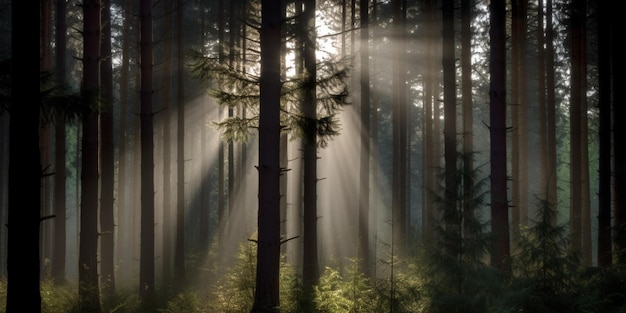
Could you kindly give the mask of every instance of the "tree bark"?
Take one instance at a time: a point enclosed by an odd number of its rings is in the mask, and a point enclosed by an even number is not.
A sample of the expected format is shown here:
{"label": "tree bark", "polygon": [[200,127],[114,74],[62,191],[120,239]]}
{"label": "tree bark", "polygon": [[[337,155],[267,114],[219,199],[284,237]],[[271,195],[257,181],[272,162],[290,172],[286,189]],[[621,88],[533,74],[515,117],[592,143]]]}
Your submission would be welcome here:
{"label": "tree bark", "polygon": [[104,107],[100,117],[101,157],[101,171],[100,212],[101,232],[100,241],[101,249],[100,276],[103,295],[110,298],[115,294],[114,232],[115,232],[114,209],[114,142],[113,116],[114,112],[113,81],[111,46],[111,0],[103,0],[102,23],[101,52],[102,60],[100,64],[101,87],[102,87],[101,97]]}
{"label": "tree bark", "polygon": [[141,227],[139,289],[139,296],[141,300],[142,307],[146,309],[152,308],[155,303],[155,256],[154,181],[154,164],[153,121],[152,103],[153,61],[152,51],[153,46],[152,35],[152,0],[142,0],[140,4],[141,37],[140,42],[141,53],[140,66],[141,73],[140,106],[141,172]]}
{"label": "tree bark", "polygon": [[360,164],[359,219],[359,258],[361,262],[360,270],[364,272],[367,277],[371,277],[369,242],[370,180],[370,116],[371,112],[370,107],[370,89],[369,66],[369,0],[360,0],[360,15],[361,19],[360,36],[360,113],[361,120],[360,141],[361,146],[360,157]]}
{"label": "tree bark", "polygon": [[41,171],[39,137],[40,104],[41,100],[38,81],[31,75],[23,75],[23,65],[32,62],[32,54],[28,52],[35,47],[35,43],[24,38],[34,38],[34,32],[39,30],[30,24],[29,20],[22,17],[31,11],[32,3],[21,1],[11,1],[11,52],[12,56],[11,67],[11,91],[12,97],[10,106],[9,137],[8,216],[6,312],[41,312],[39,245],[40,227],[41,183]]}
{"label": "tree bark", "polygon": [[571,237],[570,250],[573,253],[582,254],[582,203],[583,199],[582,194],[583,190],[582,185],[582,139],[582,123],[583,119],[582,115],[586,114],[583,110],[583,94],[581,90],[587,89],[582,83],[581,78],[584,72],[582,67],[585,66],[582,47],[584,29],[582,16],[584,13],[584,0],[573,0],[571,4],[570,30],[571,42],[571,55],[570,60],[571,64],[570,101],[570,190],[570,233]]}
{"label": "tree bark", "polygon": [[305,120],[305,125],[302,151],[303,159],[303,269],[302,276],[304,295],[307,305],[312,305],[314,286],[319,282],[319,267],[317,237],[317,148],[317,134],[316,81],[317,76],[316,71],[317,64],[316,55],[316,33],[315,20],[316,0],[305,0],[300,33],[303,38],[303,60],[306,83],[301,106],[302,114]]}
{"label": "tree bark", "polygon": [[407,179],[406,167],[407,159],[407,123],[406,84],[405,39],[405,9],[403,5],[403,0],[394,0],[392,5],[393,15],[393,36],[394,40],[393,51],[394,56],[392,68],[393,76],[392,115],[393,149],[392,174],[393,178],[392,183],[392,218],[393,236],[391,244],[396,252],[393,254],[402,256],[406,253],[407,217],[406,197]]}
{"label": "tree bark", "polygon": [[280,112],[280,102],[281,84],[280,77],[281,17],[280,2],[270,0],[262,0],[262,22],[260,30],[261,58],[259,134],[259,139],[258,224],[257,268],[254,301],[251,312],[278,312],[279,300],[280,231]]}
{"label": "tree bark", "polygon": [[[473,165],[473,112],[472,89],[472,73],[471,50],[471,41],[472,33],[471,29],[472,15],[472,3],[469,1],[462,1],[461,6],[461,47],[462,97],[463,135],[463,183],[463,221],[469,221],[474,220],[474,208],[471,202],[474,196]],[[467,230],[466,233],[471,233],[471,230]]]}
{"label": "tree bark", "polygon": [[[626,145],[620,144],[614,146],[614,214],[614,241],[616,256],[616,263],[622,265],[626,265]],[[623,57],[626,52],[626,47],[622,44],[617,44],[621,42],[622,34],[622,23],[617,22],[622,18],[619,10],[615,7],[612,11],[611,21],[612,47],[611,53],[613,78],[613,86],[625,86],[624,76],[619,74],[626,72],[626,64]],[[625,100],[624,93],[613,91],[613,111],[614,115],[613,136],[613,142],[618,143],[626,137],[626,127],[622,122],[626,117],[624,106]],[[614,6],[618,5],[616,1],[609,2]]]}
{"label": "tree bark", "polygon": [[599,145],[599,164],[598,173],[599,177],[598,196],[598,226],[597,249],[598,267],[606,267],[612,264],[611,214],[612,193],[611,192],[611,155],[612,151],[611,132],[611,94],[613,90],[611,86],[611,58],[605,56],[610,56],[611,43],[610,32],[610,14],[612,7],[605,1],[598,2],[598,27],[597,31],[598,43],[598,87],[599,101],[598,105],[599,111],[599,129],[598,133]]}
{"label": "tree bark", "polygon": [[165,28],[167,32],[165,36],[164,50],[164,82],[163,97],[164,101],[162,114],[163,116],[163,212],[162,231],[163,235],[162,244],[162,277],[164,287],[170,287],[172,280],[172,239],[173,223],[171,223],[172,218],[171,165],[171,113],[170,108],[172,80],[172,48],[173,50],[172,29],[173,25],[172,18],[172,0],[166,0],[164,4]]}
{"label": "tree bark", "polygon": [[[54,209],[55,213],[54,226],[54,246],[51,273],[56,285],[62,285],[65,281],[66,241],[66,170],[66,128],[64,114],[58,111],[55,115],[55,162],[54,191]],[[62,87],[67,83],[66,64],[67,49],[66,44],[66,37],[67,24],[66,20],[67,8],[65,1],[56,1],[55,51],[57,78],[57,84]]]}
{"label": "tree bark", "polygon": [[491,265],[507,273],[510,269],[508,259],[510,254],[508,205],[507,194],[506,122],[506,49],[505,45],[506,35],[506,13],[504,0],[491,0],[490,5],[490,45],[491,51],[489,60],[490,76],[490,130],[491,186],[491,227],[494,240],[491,258]]}
{"label": "tree bark", "polygon": [[84,38],[83,65],[83,80],[81,94],[86,106],[86,113],[83,118],[81,180],[80,244],[79,259],[79,286],[80,312],[101,312],[99,289],[98,264],[98,190],[99,171],[98,134],[98,113],[94,109],[98,97],[99,85],[100,39],[101,30],[100,16],[101,4],[99,0],[85,0],[83,4],[83,34]]}
{"label": "tree bark", "polygon": [[181,0],[177,0],[177,30],[178,34],[177,51],[177,104],[178,108],[177,117],[177,194],[176,234],[174,262],[175,285],[178,287],[182,286],[186,279],[185,258],[185,250],[184,252],[185,242],[184,230],[185,222],[185,168],[184,164],[185,160],[185,107],[184,103],[185,97],[184,74],[184,41],[183,14],[184,2]]}

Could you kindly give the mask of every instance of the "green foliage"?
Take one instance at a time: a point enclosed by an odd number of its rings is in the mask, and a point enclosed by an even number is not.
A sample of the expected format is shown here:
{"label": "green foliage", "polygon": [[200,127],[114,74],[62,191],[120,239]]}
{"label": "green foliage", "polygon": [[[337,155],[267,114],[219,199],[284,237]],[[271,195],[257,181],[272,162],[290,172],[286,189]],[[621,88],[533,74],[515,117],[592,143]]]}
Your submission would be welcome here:
{"label": "green foliage", "polygon": [[373,312],[393,312],[400,313],[404,312],[408,313],[423,312],[428,303],[428,299],[424,297],[424,286],[425,280],[423,276],[425,272],[423,267],[417,262],[410,262],[397,260],[399,265],[401,263],[406,265],[395,267],[394,274],[390,279],[381,279],[377,280],[375,288],[378,296],[378,300],[376,304],[376,308]]}
{"label": "green foliage", "polygon": [[240,245],[236,261],[223,277],[219,279],[210,292],[210,298],[209,307],[211,312],[238,313],[249,312],[254,302],[254,298],[256,271],[256,245],[251,242],[247,242]]}
{"label": "green foliage", "polygon": [[165,313],[197,313],[202,312],[200,308],[201,304],[195,292],[188,291],[186,292],[180,293],[171,300],[167,302],[167,305],[165,309],[158,311]]}
{"label": "green foliage", "polygon": [[[325,147],[330,139],[339,134],[340,129],[339,120],[336,115],[342,108],[349,104],[349,94],[346,82],[349,74],[348,63],[348,58],[339,60],[324,60],[317,64],[316,75],[314,84],[305,72],[283,81],[281,87],[281,122],[284,130],[289,132],[292,138],[303,138],[307,140],[314,140],[319,147]],[[222,137],[226,142],[239,141],[247,141],[253,129],[258,128],[259,101],[260,97],[259,78],[252,69],[242,70],[221,62],[218,58],[208,56],[198,51],[193,51],[188,54],[190,62],[190,70],[194,78],[206,84],[212,98],[216,99],[219,105],[232,109],[239,108],[244,114],[229,116],[219,121],[215,121],[212,125],[221,131]],[[315,118],[308,117],[303,114],[300,105],[302,101],[302,94],[315,87],[316,103],[316,114]],[[255,67],[257,64],[246,64],[241,67]]]}
{"label": "green foliage", "polygon": [[75,312],[78,304],[77,290],[66,285],[55,285],[53,280],[48,279],[41,282],[40,287],[40,292],[42,303],[42,312],[57,313],[71,313]]}
{"label": "green foliage", "polygon": [[505,307],[515,311],[520,310],[532,312],[581,312],[580,301],[586,302],[581,298],[580,273],[581,267],[577,256],[568,253],[567,248],[568,242],[566,226],[556,224],[556,210],[546,201],[539,201],[536,218],[532,227],[522,231],[519,246],[519,252],[512,257],[513,275],[509,291],[503,299]]}
{"label": "green foliage", "polygon": [[[208,297],[208,303],[205,305],[209,312],[238,313],[248,313],[253,306],[256,281],[256,264],[257,248],[256,243],[249,241],[240,244],[238,255],[232,267],[227,269],[227,271],[216,283],[212,285]],[[293,268],[282,261],[280,273],[280,310],[282,313],[299,312],[300,287],[297,277]]]}
{"label": "green foliage", "polygon": [[[455,176],[457,190],[448,190],[443,184],[439,191],[434,194],[440,218],[434,227],[435,231],[433,242],[426,243],[421,256],[426,271],[424,291],[429,302],[426,312],[485,312],[496,290],[497,278],[492,269],[483,261],[490,248],[489,234],[484,230],[486,224],[480,220],[479,213],[486,203],[487,195],[487,177],[480,178],[480,167],[475,169],[465,169],[461,165]],[[460,159],[473,157],[470,155],[460,154]],[[440,178],[444,178],[443,172]]]}
{"label": "green foliage", "polygon": [[319,284],[315,287],[315,301],[316,307],[319,312],[330,313],[369,312],[376,312],[377,294],[369,281],[359,270],[359,261],[353,258],[344,276],[337,270],[326,266],[324,273],[320,278]]}
{"label": "green foliage", "polygon": [[141,302],[135,288],[131,290],[123,289],[118,291],[113,297],[108,297],[103,299],[103,312],[118,313],[139,313],[143,312],[140,310]]}

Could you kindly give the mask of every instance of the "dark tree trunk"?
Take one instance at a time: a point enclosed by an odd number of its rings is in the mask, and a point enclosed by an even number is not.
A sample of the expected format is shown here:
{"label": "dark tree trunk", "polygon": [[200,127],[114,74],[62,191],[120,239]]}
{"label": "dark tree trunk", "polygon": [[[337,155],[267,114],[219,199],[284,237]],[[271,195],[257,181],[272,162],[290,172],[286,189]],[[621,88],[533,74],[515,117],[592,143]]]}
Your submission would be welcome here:
{"label": "dark tree trunk", "polygon": [[[462,87],[463,137],[463,171],[466,175],[463,175],[463,207],[464,221],[470,221],[474,220],[474,207],[471,202],[474,196],[474,184],[472,172],[473,172],[473,112],[472,87],[471,41],[472,33],[471,29],[472,15],[472,3],[469,1],[461,1],[461,44],[462,48],[461,53]],[[472,232],[469,229],[467,233]]]}
{"label": "dark tree trunk", "polygon": [[100,37],[100,16],[101,4],[99,0],[86,0],[83,4],[83,42],[84,47],[83,58],[83,68],[82,97],[88,112],[83,117],[81,180],[80,244],[79,250],[79,296],[80,302],[79,306],[81,312],[101,312],[99,289],[98,260],[98,207],[99,191],[98,182],[99,178],[98,125],[98,113],[93,109],[97,103],[99,87]]}
{"label": "dark tree trunk", "polygon": [[[548,167],[547,176],[547,197],[549,204],[553,210],[557,210],[557,158],[556,151],[557,147],[556,134],[556,99],[555,92],[556,88],[555,83],[555,60],[554,37],[554,30],[552,24],[552,0],[547,0],[546,5],[546,91],[547,143]],[[556,217],[557,213],[552,215]],[[556,219],[554,223],[556,226]]]}
{"label": "dark tree trunk", "polygon": [[152,0],[142,0],[140,4],[141,37],[140,41],[141,55],[140,64],[141,68],[140,110],[141,168],[141,227],[139,289],[139,295],[144,309],[151,309],[155,302],[155,230],[154,207],[154,158],[152,96],[153,67],[152,14]]}
{"label": "dark tree trunk", "polygon": [[[457,186],[456,180],[457,174],[456,123],[456,77],[455,54],[454,12],[454,0],[444,0],[442,7],[442,48],[443,85],[444,125],[444,151],[445,185],[445,203],[444,210],[450,213],[456,212]],[[460,217],[453,219],[447,220],[448,226],[456,228],[460,227]]]}
{"label": "dark tree trunk", "polygon": [[520,238],[520,227],[528,225],[528,149],[527,92],[526,47],[527,38],[526,34],[527,24],[526,0],[514,0],[512,4],[512,41],[511,96],[512,145],[511,154],[512,178],[512,218],[511,222],[512,230],[512,242],[515,246]]}
{"label": "dark tree trunk", "polygon": [[184,186],[185,180],[185,168],[184,164],[185,160],[185,112],[184,97],[185,93],[184,84],[184,45],[183,12],[184,4],[182,0],[177,0],[177,30],[178,34],[177,51],[177,103],[178,107],[177,118],[177,194],[176,234],[174,262],[175,283],[177,287],[182,286],[186,279],[185,258],[185,253],[184,249],[185,245],[184,229],[185,221],[185,190]]}
{"label": "dark tree trunk", "polygon": [[24,39],[34,37],[34,32],[39,30],[30,24],[28,19],[22,18],[32,10],[32,3],[21,1],[11,1],[11,27],[12,31],[11,50],[12,55],[11,68],[11,95],[9,139],[8,210],[7,272],[6,311],[11,313],[18,312],[41,312],[39,245],[40,228],[41,182],[41,170],[39,140],[40,98],[38,78],[31,75],[24,75],[23,65],[32,62],[32,54],[28,52],[35,47],[36,43]]}
{"label": "dark tree trunk", "polygon": [[611,153],[612,149],[611,136],[611,93],[613,90],[611,87],[611,58],[605,56],[610,56],[610,47],[611,43],[610,32],[610,13],[612,9],[611,4],[601,0],[598,4],[598,27],[597,31],[598,43],[598,85],[599,101],[598,105],[599,111],[599,130],[598,134],[599,144],[599,164],[598,173],[599,177],[598,196],[598,230],[597,247],[598,267],[606,267],[612,264],[611,214]]}
{"label": "dark tree trunk", "polygon": [[260,30],[261,58],[259,134],[259,139],[258,230],[258,236],[257,269],[254,302],[251,312],[278,312],[279,300],[280,231],[280,129],[280,96],[281,92],[280,69],[281,34],[281,10],[279,1],[262,0],[262,22]]}
{"label": "dark tree trunk", "polygon": [[407,197],[406,199],[407,177],[406,169],[407,157],[407,125],[406,84],[405,39],[405,9],[403,5],[403,0],[393,0],[393,32],[394,44],[393,53],[394,55],[392,69],[393,73],[392,118],[393,145],[392,184],[392,216],[393,237],[391,245],[394,246],[395,254],[401,256],[406,253]]}
{"label": "dark tree trunk", "polygon": [[432,194],[434,186],[434,172],[439,156],[439,152],[435,150],[435,141],[434,136],[440,136],[434,129],[435,124],[433,117],[434,105],[439,105],[433,99],[435,85],[434,62],[433,58],[435,49],[434,41],[436,37],[436,31],[434,23],[436,10],[430,0],[424,0],[425,28],[425,48],[427,61],[425,69],[426,75],[424,79],[424,133],[423,182],[424,186],[423,201],[423,211],[422,215],[423,225],[423,238],[427,243],[433,238],[434,226],[434,222]]}
{"label": "dark tree trunk", "polygon": [[[614,240],[617,264],[626,265],[626,145],[618,144],[614,148],[614,212],[614,228],[615,226]],[[624,76],[620,74],[626,72],[626,64],[624,61],[624,55],[626,55],[626,49],[624,45],[620,44],[623,31],[623,24],[618,22],[622,18],[620,12],[617,8],[613,8],[611,17],[612,49],[611,53],[613,77],[613,86],[618,86],[618,88],[625,85]],[[619,92],[613,91],[613,111],[614,115],[613,136],[613,143],[620,143],[626,136],[626,125],[620,122],[626,118],[624,107],[626,100],[624,97],[624,92]],[[611,3],[616,5],[616,1]]]}
{"label": "dark tree trunk", "polygon": [[548,199],[548,173],[549,169],[548,162],[549,158],[548,155],[547,116],[546,71],[545,57],[546,53],[545,49],[544,18],[544,12],[543,0],[539,0],[537,4],[537,24],[536,37],[538,49],[537,52],[537,67],[538,101],[539,123],[540,153],[541,174],[540,179],[539,195],[547,201]]}
{"label": "dark tree trunk", "polygon": [[369,0],[360,0],[360,66],[360,114],[361,120],[360,141],[361,145],[360,158],[360,165],[359,216],[359,258],[361,261],[361,269],[367,277],[371,277],[369,239],[370,189],[370,111],[370,89],[369,66]]}
{"label": "dark tree trunk", "polygon": [[[65,119],[62,112],[57,112],[55,117],[56,121],[55,130],[55,162],[54,191],[54,209],[55,213],[54,226],[54,246],[51,273],[56,285],[62,285],[65,281],[66,239],[66,149],[66,130]],[[65,1],[56,1],[56,14],[55,49],[56,61],[57,83],[60,87],[67,83],[66,66],[67,47],[66,46],[66,33],[67,25],[66,21],[67,7]]]}
{"label": "dark tree trunk", "polygon": [[[121,60],[119,90],[120,96],[119,130],[118,145],[119,149],[118,153],[119,157],[118,172],[117,211],[117,236],[118,240],[116,245],[117,255],[117,261],[120,266],[118,272],[118,285],[120,282],[120,278],[128,277],[131,262],[128,258],[128,243],[127,237],[129,220],[126,218],[127,214],[127,181],[129,178],[127,174],[127,163],[129,159],[127,149],[128,144],[127,137],[129,134],[127,123],[127,109],[129,101],[128,93],[129,89],[130,46],[130,25],[131,21],[130,6],[130,0],[125,0],[122,6],[123,10],[123,24],[122,37],[123,39],[121,52],[122,54]],[[128,279],[122,282],[127,283]]]}
{"label": "dark tree trunk", "polygon": [[317,118],[316,105],[316,33],[315,20],[316,0],[305,0],[302,17],[301,32],[304,47],[303,54],[304,71],[307,80],[302,101],[302,114],[305,120],[305,124],[302,153],[303,157],[303,268],[302,277],[305,300],[309,306],[313,303],[313,288],[319,281],[319,268],[317,236],[317,149],[316,122]]}
{"label": "dark tree trunk", "polygon": [[[225,193],[225,173],[224,169],[225,163],[225,154],[223,141],[220,140],[218,154],[218,197],[218,223],[220,227],[226,223]],[[219,14],[218,20],[219,30],[218,38],[219,44],[219,51],[218,56],[220,64],[224,65],[226,61],[225,53],[224,49],[225,45],[225,27],[224,14]],[[224,12],[224,0],[218,0],[218,12]],[[219,111],[217,119],[222,120],[223,110],[218,108]]]}
{"label": "dark tree trunk", "polygon": [[494,240],[491,258],[491,265],[503,271],[509,271],[508,259],[510,254],[508,206],[507,193],[507,169],[506,146],[506,49],[505,45],[506,37],[506,9],[504,0],[491,0],[490,5],[490,45],[491,51],[489,60],[490,76],[490,130],[491,186],[491,227]]}
{"label": "dark tree trunk", "polygon": [[167,288],[170,286],[172,278],[172,266],[171,262],[172,248],[172,234],[173,226],[171,222],[172,219],[171,182],[171,113],[170,108],[172,80],[172,47],[173,49],[172,30],[173,25],[172,18],[172,0],[166,0],[164,4],[165,28],[167,32],[165,36],[164,50],[164,79],[163,100],[164,98],[162,117],[163,115],[163,212],[162,231],[163,235],[162,244],[162,273],[163,285]]}
{"label": "dark tree trunk", "polygon": [[104,105],[100,120],[101,154],[101,162],[100,221],[101,225],[100,232],[101,258],[100,267],[101,271],[100,275],[103,295],[110,298],[115,294],[114,249],[114,175],[114,140],[113,119],[114,109],[113,86],[112,58],[111,53],[111,0],[104,0],[102,14],[102,23],[101,51],[102,61],[100,64],[101,86],[102,87],[101,96]]}
{"label": "dark tree trunk", "polygon": [[582,115],[585,114],[583,110],[583,94],[581,90],[586,89],[586,86],[581,84],[581,78],[584,72],[582,67],[585,66],[582,47],[584,27],[583,23],[584,5],[584,0],[573,0],[571,4],[570,30],[571,42],[570,56],[571,64],[571,87],[570,106],[569,110],[570,116],[570,204],[570,233],[571,237],[570,250],[574,253],[582,254],[582,203],[583,199],[582,194],[583,190],[582,185],[582,146],[581,142],[582,138]]}
{"label": "dark tree trunk", "polygon": [[[53,214],[51,210],[51,179],[48,170],[51,164],[51,130],[50,123],[45,122],[40,124],[40,160],[45,172],[41,179],[42,186],[40,204],[41,202],[41,215],[45,216],[49,216]],[[52,1],[48,0],[39,0],[40,12],[40,71],[52,71]],[[50,221],[46,219],[42,222],[40,233],[40,255],[43,260],[50,260],[52,257],[52,229]],[[49,268],[46,264],[41,263],[41,270],[46,278],[50,275]]]}

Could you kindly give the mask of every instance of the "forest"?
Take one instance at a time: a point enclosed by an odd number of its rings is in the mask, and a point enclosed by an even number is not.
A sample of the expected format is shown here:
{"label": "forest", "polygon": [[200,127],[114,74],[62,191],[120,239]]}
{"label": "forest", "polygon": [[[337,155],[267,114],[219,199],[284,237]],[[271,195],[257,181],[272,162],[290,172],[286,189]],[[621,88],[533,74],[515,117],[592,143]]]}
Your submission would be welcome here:
{"label": "forest", "polygon": [[[413,313],[626,312],[626,198],[626,148],[619,143],[626,134],[619,72],[626,72],[617,0],[157,0],[38,0],[39,28],[32,27],[33,1],[0,0],[0,225],[0,312],[93,313],[170,313],[409,312]],[[40,78],[25,71],[34,58],[35,44],[39,44]]]}

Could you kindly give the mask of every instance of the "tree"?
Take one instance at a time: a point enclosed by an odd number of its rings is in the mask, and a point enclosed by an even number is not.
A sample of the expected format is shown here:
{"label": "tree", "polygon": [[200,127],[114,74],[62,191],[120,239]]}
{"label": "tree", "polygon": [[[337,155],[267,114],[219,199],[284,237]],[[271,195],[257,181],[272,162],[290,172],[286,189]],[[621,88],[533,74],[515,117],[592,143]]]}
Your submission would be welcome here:
{"label": "tree", "polygon": [[40,275],[39,255],[41,170],[39,140],[40,107],[42,99],[41,94],[34,89],[37,84],[32,75],[24,75],[22,66],[32,61],[32,55],[27,52],[35,46],[24,38],[34,38],[34,32],[38,30],[21,17],[32,9],[31,4],[21,1],[11,1],[11,51],[12,55],[11,66],[11,91],[9,137],[9,182],[8,207],[7,272],[7,288],[6,311],[10,313],[17,312],[41,312]]}
{"label": "tree", "polygon": [[[473,167],[473,157],[471,154],[473,151],[473,122],[472,77],[471,43],[472,35],[471,27],[472,17],[472,7],[470,1],[462,1],[461,6],[461,47],[462,93],[463,139],[463,170],[470,171]],[[472,175],[464,175],[463,188],[465,192],[464,196],[466,205],[463,209],[464,216],[464,220],[471,220],[474,214],[474,208],[468,204],[473,197],[474,192],[472,188],[474,184]]]}
{"label": "tree", "polygon": [[526,65],[527,19],[527,0],[513,0],[511,6],[512,15],[511,66],[511,114],[512,132],[511,139],[512,201],[512,215],[511,220],[512,228],[512,241],[515,246],[519,238],[520,227],[528,225],[528,125],[527,81],[528,77]]}
{"label": "tree", "polygon": [[557,155],[556,150],[557,146],[556,135],[556,116],[555,57],[554,37],[555,33],[553,25],[552,0],[547,0],[546,5],[546,97],[546,120],[547,134],[546,143],[548,160],[547,169],[547,185],[546,187],[547,197],[550,207],[556,210],[558,201],[557,194]]}
{"label": "tree", "polygon": [[[616,144],[614,148],[614,208],[614,239],[616,259],[616,263],[620,265],[626,264],[626,176],[626,149],[625,145]],[[611,19],[612,48],[611,52],[612,68],[612,73],[623,73],[626,68],[623,56],[626,50],[623,44],[616,44],[620,42],[620,23],[618,23],[620,16],[615,8],[618,2],[612,1]],[[625,116],[625,111],[622,104],[625,102],[624,93],[615,91],[613,93],[613,111],[614,115],[613,138],[613,143],[619,143],[621,139],[626,137],[626,128],[624,124],[620,123]],[[624,86],[624,78],[620,75],[613,75],[613,86]]]}
{"label": "tree", "polygon": [[185,168],[184,164],[185,160],[185,155],[184,151],[185,145],[185,109],[184,102],[185,98],[184,79],[184,45],[183,12],[184,6],[182,0],[177,0],[177,30],[178,34],[177,51],[177,102],[178,106],[177,119],[177,175],[176,232],[174,262],[174,271],[177,285],[185,281],[186,277],[185,266],[185,255],[184,251],[185,243],[184,231],[185,201],[185,190],[184,186],[185,180]]}
{"label": "tree", "polygon": [[490,148],[491,170],[491,229],[494,240],[491,256],[491,265],[503,271],[509,271],[508,258],[510,254],[509,241],[509,227],[507,194],[506,121],[506,52],[505,48],[506,32],[506,12],[504,0],[495,0],[490,2],[490,46],[491,50],[489,59],[490,79],[490,87],[489,91],[490,101]]}
{"label": "tree", "polygon": [[140,15],[141,35],[140,40],[141,52],[140,67],[141,65],[140,114],[141,166],[141,230],[139,288],[139,294],[143,308],[152,308],[155,300],[155,266],[154,262],[155,256],[154,219],[154,157],[152,97],[153,64],[152,47],[152,0],[142,0],[140,4]]}
{"label": "tree", "polygon": [[359,211],[359,247],[361,263],[360,269],[365,273],[366,277],[371,277],[369,242],[370,186],[370,118],[371,113],[370,104],[369,52],[369,0],[360,0],[360,15],[361,19],[360,36],[360,113],[361,120],[360,141],[361,146],[360,157],[360,170]]}
{"label": "tree", "polygon": [[[449,201],[455,198],[457,187],[456,177],[457,173],[456,123],[456,81],[455,48],[454,17],[454,0],[444,0],[442,7],[442,53],[444,118],[444,148],[445,190],[447,202],[443,210],[451,212],[455,211],[454,201]],[[461,224],[460,219],[451,219],[446,221],[450,227],[456,228],[460,228]]]}
{"label": "tree", "polygon": [[131,263],[126,263],[126,258],[128,243],[125,236],[128,232],[127,226],[130,222],[125,218],[127,210],[127,188],[127,183],[128,177],[127,173],[128,155],[128,141],[127,136],[130,135],[127,119],[129,100],[129,88],[130,75],[129,71],[130,63],[130,26],[132,21],[130,11],[130,0],[125,0],[122,5],[123,13],[123,17],[121,59],[119,86],[119,125],[118,148],[119,162],[118,166],[117,211],[118,216],[117,227],[117,236],[118,240],[116,247],[120,268],[118,274],[118,284],[120,279],[128,276]]}
{"label": "tree", "polygon": [[101,312],[99,289],[98,260],[98,235],[99,153],[98,111],[96,107],[99,95],[100,42],[101,30],[100,18],[101,5],[100,0],[84,0],[83,5],[83,74],[81,90],[81,96],[84,102],[85,113],[82,119],[82,135],[81,144],[82,148],[81,169],[81,195],[79,265],[79,307],[81,312]]}
{"label": "tree", "polygon": [[168,33],[165,37],[164,48],[164,82],[163,97],[164,101],[163,108],[163,203],[163,225],[162,230],[163,234],[162,245],[162,262],[163,270],[162,277],[164,286],[170,286],[172,276],[171,255],[171,242],[172,226],[171,219],[172,215],[171,202],[171,130],[170,122],[171,118],[170,106],[171,96],[172,70],[172,53],[173,43],[171,30],[173,25],[172,18],[172,0],[166,0],[164,3],[164,11],[163,13],[165,17],[164,26]]}
{"label": "tree", "polygon": [[393,158],[392,207],[393,239],[391,244],[395,247],[398,255],[403,255],[406,251],[407,210],[406,206],[407,200],[406,186],[407,182],[407,129],[406,78],[405,47],[404,43],[405,33],[405,9],[403,0],[393,0],[393,30],[394,34],[393,61],[393,94],[392,99],[393,107],[392,111],[393,137]]}
{"label": "tree", "polygon": [[425,27],[424,36],[426,41],[425,46],[425,52],[429,62],[426,62],[426,75],[423,82],[424,88],[423,98],[424,114],[423,123],[424,121],[423,168],[423,182],[424,186],[422,219],[423,221],[423,235],[424,241],[430,241],[433,236],[433,228],[434,220],[431,194],[434,188],[434,169],[439,165],[439,151],[436,149],[439,135],[434,129],[439,118],[433,118],[434,112],[438,112],[433,108],[439,105],[432,100],[436,90],[435,77],[432,58],[434,56],[436,32],[434,20],[435,20],[436,10],[430,0],[424,0]]}
{"label": "tree", "polygon": [[279,298],[280,233],[280,133],[281,129],[280,116],[281,82],[280,78],[281,24],[281,7],[279,1],[262,0],[262,19],[260,31],[261,59],[261,72],[259,84],[260,98],[259,127],[259,140],[258,227],[258,243],[256,284],[254,302],[251,312],[278,312]]}
{"label": "tree", "polygon": [[304,8],[300,25],[300,35],[303,43],[304,85],[300,108],[302,113],[303,121],[303,135],[302,146],[303,168],[303,259],[302,280],[306,307],[312,308],[314,286],[318,283],[320,275],[319,270],[317,224],[318,223],[317,208],[317,131],[317,115],[316,92],[317,87],[316,34],[315,20],[316,0],[303,0]]}
{"label": "tree", "polygon": [[[54,244],[51,274],[57,284],[62,284],[65,280],[66,244],[66,170],[66,121],[61,111],[58,111],[55,116],[56,120],[55,131],[55,147],[54,206],[55,215],[54,224]],[[66,19],[67,9],[65,1],[56,1],[55,49],[57,78],[57,85],[62,86],[66,85],[67,81],[66,57],[67,53],[66,40],[66,32],[67,26]]]}
{"label": "tree", "polygon": [[102,30],[101,55],[103,60],[100,64],[101,85],[102,89],[101,96],[103,103],[103,111],[100,118],[101,154],[101,166],[100,217],[101,229],[100,233],[101,247],[101,262],[100,266],[101,270],[100,276],[104,295],[110,297],[115,294],[114,253],[114,234],[115,230],[114,201],[114,149],[115,151],[113,138],[114,134],[113,123],[114,109],[112,61],[111,48],[111,0],[104,0],[102,12]]}
{"label": "tree", "polygon": [[610,54],[611,45],[610,30],[610,14],[611,6],[604,1],[598,3],[598,27],[597,31],[598,43],[598,87],[599,98],[598,102],[599,114],[599,129],[598,133],[599,145],[599,165],[598,172],[599,176],[598,199],[598,229],[597,246],[598,266],[603,267],[610,266],[612,262],[611,214],[612,193],[611,192],[611,153],[612,149],[611,138],[611,93],[613,89],[611,86],[611,58],[605,56]]}
{"label": "tree", "polygon": [[583,196],[584,189],[583,166],[588,167],[584,161],[586,152],[583,148],[582,144],[583,138],[587,136],[584,132],[586,121],[586,85],[585,34],[585,23],[586,5],[584,0],[574,0],[571,4],[570,28],[571,44],[571,54],[570,61],[571,63],[570,114],[570,223],[571,241],[570,246],[571,252],[583,255],[583,241],[582,224],[584,207],[583,202],[586,197]]}

